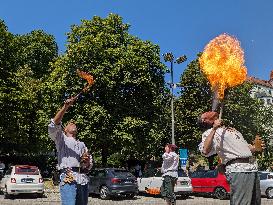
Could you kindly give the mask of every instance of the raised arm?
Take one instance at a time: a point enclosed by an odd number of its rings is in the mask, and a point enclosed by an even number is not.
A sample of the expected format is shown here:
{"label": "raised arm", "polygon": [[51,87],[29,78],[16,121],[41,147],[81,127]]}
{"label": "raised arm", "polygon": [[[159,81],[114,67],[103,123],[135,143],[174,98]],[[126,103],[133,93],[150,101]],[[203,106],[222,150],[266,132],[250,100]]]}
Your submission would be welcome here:
{"label": "raised arm", "polygon": [[63,107],[59,110],[53,119],[55,124],[58,124],[56,125],[60,124],[61,121],[65,113],[70,106],[74,103],[77,98],[78,97],[72,97],[68,99],[67,99],[64,103]]}
{"label": "raised arm", "polygon": [[215,134],[217,129],[221,126],[221,120],[218,119],[214,121],[213,127],[211,131],[207,137],[206,138],[204,142],[203,151],[202,151],[205,155],[209,154],[212,148],[213,141],[214,137]]}

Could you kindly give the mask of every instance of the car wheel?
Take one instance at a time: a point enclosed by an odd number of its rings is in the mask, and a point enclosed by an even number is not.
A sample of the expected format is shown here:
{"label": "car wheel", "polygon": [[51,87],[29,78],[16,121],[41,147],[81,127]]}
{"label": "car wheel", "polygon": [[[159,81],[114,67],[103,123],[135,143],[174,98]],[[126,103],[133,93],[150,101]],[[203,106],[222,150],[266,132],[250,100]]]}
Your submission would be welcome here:
{"label": "car wheel", "polygon": [[227,197],[227,193],[225,189],[221,187],[217,187],[214,192],[214,196],[218,199],[223,200],[221,199],[226,199]]}
{"label": "car wheel", "polygon": [[266,190],[266,195],[268,199],[273,199],[273,188],[271,187]]}
{"label": "car wheel", "polygon": [[7,192],[7,187],[6,186],[4,190],[3,191],[5,200],[6,198],[7,200],[10,196]]}
{"label": "car wheel", "polygon": [[109,190],[107,186],[102,186],[100,190],[100,198],[104,200],[111,198],[110,197],[110,195]]}

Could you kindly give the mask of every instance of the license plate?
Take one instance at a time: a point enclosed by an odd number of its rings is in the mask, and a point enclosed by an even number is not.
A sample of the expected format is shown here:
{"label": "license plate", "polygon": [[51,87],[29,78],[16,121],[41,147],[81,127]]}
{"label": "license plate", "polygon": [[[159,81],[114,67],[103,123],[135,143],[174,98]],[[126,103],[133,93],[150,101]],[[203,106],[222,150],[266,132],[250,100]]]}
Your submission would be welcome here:
{"label": "license plate", "polygon": [[126,181],[123,183],[131,183],[131,181]]}
{"label": "license plate", "polygon": [[31,178],[24,178],[20,180],[22,181],[20,182],[27,183],[33,183],[33,179]]}

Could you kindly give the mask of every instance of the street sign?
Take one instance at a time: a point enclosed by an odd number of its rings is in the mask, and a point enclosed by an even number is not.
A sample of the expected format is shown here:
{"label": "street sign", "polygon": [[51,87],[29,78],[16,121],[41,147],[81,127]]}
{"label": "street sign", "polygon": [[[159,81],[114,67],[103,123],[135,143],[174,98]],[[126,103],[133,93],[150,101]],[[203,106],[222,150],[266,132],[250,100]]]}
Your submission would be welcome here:
{"label": "street sign", "polygon": [[187,158],[180,158],[181,164],[181,166],[186,166],[187,160]]}
{"label": "street sign", "polygon": [[180,160],[181,168],[185,170],[186,168],[187,161],[188,157],[188,150],[186,149],[181,149],[183,148],[179,149],[179,156]]}

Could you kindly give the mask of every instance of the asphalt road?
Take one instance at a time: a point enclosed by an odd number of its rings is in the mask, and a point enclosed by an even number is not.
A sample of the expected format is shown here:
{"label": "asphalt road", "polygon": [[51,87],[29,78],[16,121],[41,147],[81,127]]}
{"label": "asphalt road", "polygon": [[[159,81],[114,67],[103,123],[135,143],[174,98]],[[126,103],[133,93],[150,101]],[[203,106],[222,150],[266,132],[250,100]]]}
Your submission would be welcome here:
{"label": "asphalt road", "polygon": [[[117,198],[110,200],[102,200],[97,197],[91,196],[93,197],[89,197],[89,204],[96,205],[132,205],[130,204],[139,205],[166,205],[165,201],[159,197],[145,196],[136,196],[134,199],[130,200],[123,198]],[[60,204],[59,193],[46,193],[44,198],[38,198],[26,196],[19,196],[12,199],[4,199],[4,195],[0,195],[0,204],[3,205],[55,205]],[[209,197],[203,197],[191,196],[187,198],[177,198],[177,205],[228,205],[230,200],[220,200]],[[270,200],[263,197],[262,201],[262,205],[273,205],[273,199]]]}

